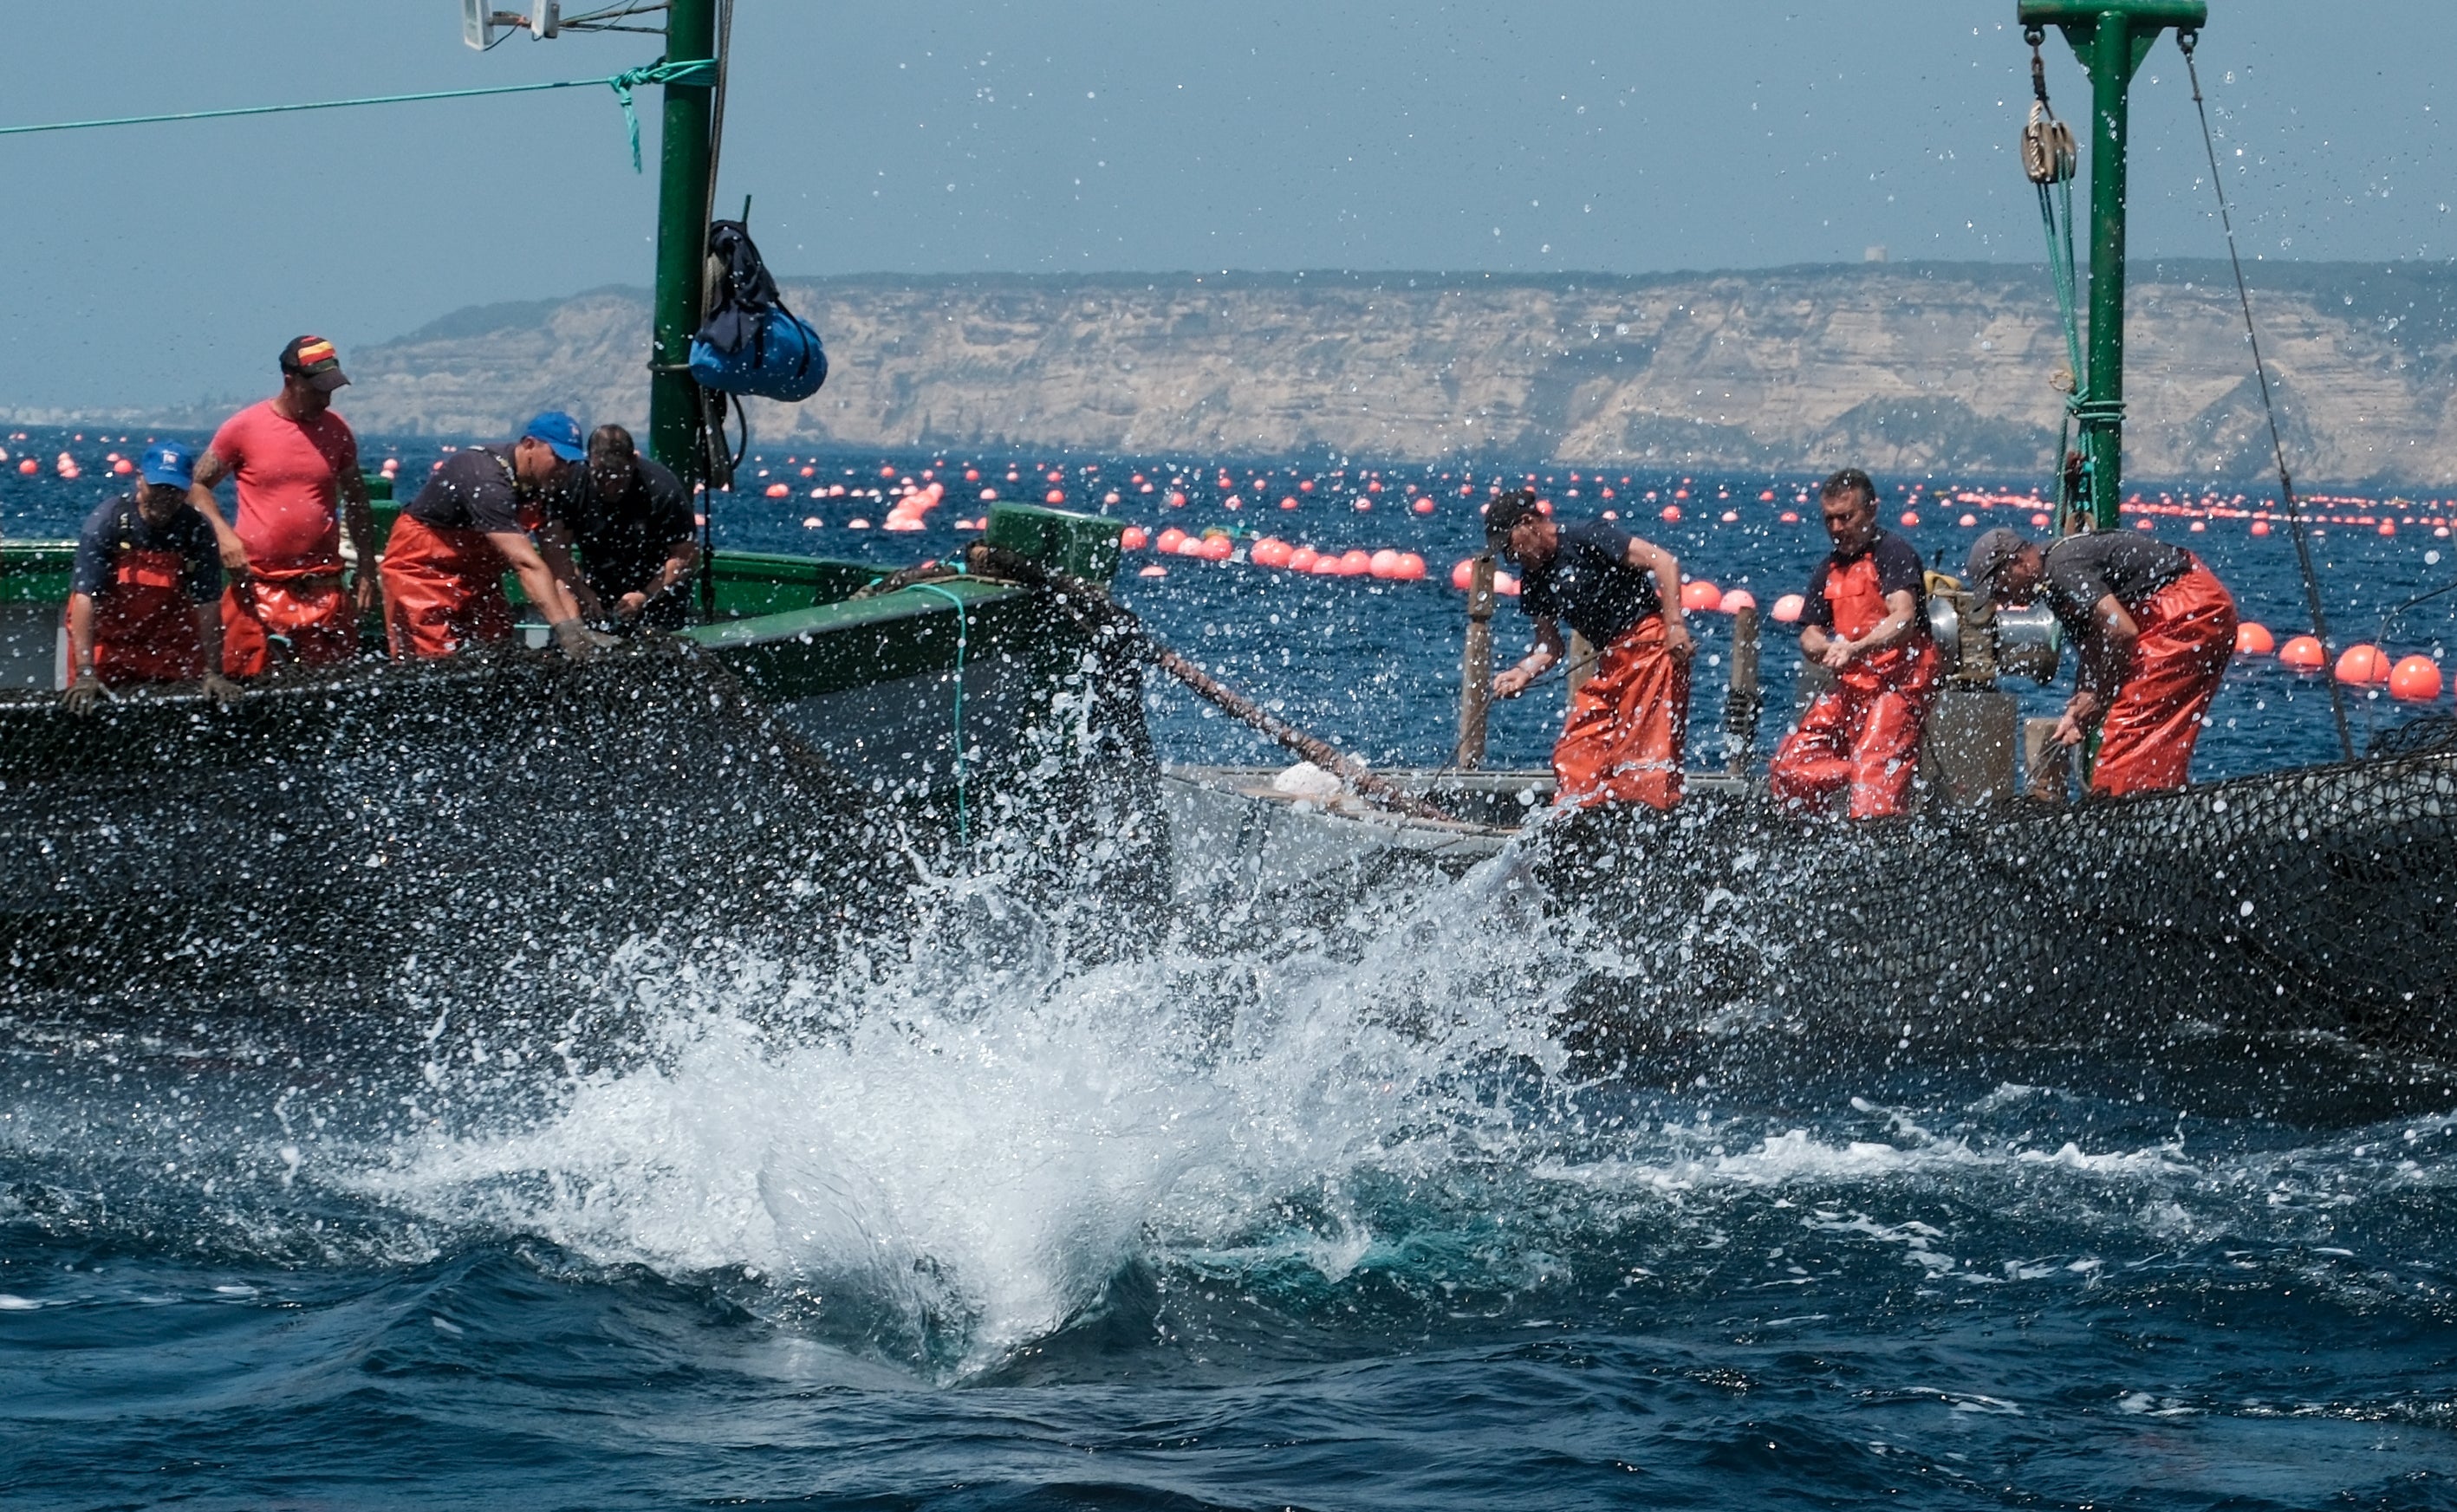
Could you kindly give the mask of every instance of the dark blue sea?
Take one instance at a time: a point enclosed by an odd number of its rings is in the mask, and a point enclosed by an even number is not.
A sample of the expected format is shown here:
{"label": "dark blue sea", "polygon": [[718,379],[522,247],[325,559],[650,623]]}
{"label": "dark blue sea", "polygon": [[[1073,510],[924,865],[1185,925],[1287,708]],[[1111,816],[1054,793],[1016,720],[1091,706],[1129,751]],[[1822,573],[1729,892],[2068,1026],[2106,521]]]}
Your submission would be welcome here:
{"label": "dark blue sea", "polygon": [[[639,950],[608,974],[642,1024],[644,1054],[592,1059],[545,1034],[492,1042],[457,1024],[308,1057],[176,1003],[128,1030],[7,1024],[0,1100],[0,1503],[11,1508],[527,1508],[2457,1507],[2457,1096],[2442,1070],[2340,1052],[2251,1083],[2220,1067],[2083,1062],[2022,1084],[1926,1066],[1595,1082],[1519,1008],[1573,963],[1493,921],[1474,880],[1354,900],[1362,947],[1173,935],[1125,960],[978,959],[956,930],[834,978],[743,955]],[[1477,534],[1458,467],[1022,455],[772,453],[715,511],[720,542],[902,563],[953,549],[983,486],[1164,525],[1421,552],[1433,582],[1326,579],[1139,553],[1121,573],[1122,597],[1198,663],[1375,764],[1440,765],[1452,754],[1463,600],[1446,581]],[[1772,603],[1824,549],[1804,479],[1534,467],[1562,516],[1615,509],[1700,575]],[[2449,541],[2419,524],[2327,526],[2311,541],[2337,635],[2435,658],[2457,630],[2457,594],[2383,617],[2457,574]],[[2236,664],[2200,749],[2204,777],[2329,758],[2337,747],[2323,685],[2259,659]],[[41,431],[5,442],[0,527],[56,538],[110,489],[104,453],[142,442]],[[2289,536],[2160,516],[2282,641],[2305,620]],[[1939,490],[2029,488],[2033,479],[1880,478],[1920,549],[1952,562],[1974,533]],[[1173,761],[1274,759],[1205,705],[1154,688],[1155,738]],[[848,529],[885,504],[810,489],[881,487],[880,468],[949,480],[949,499],[917,534]],[[1561,713],[1558,684],[1497,711],[1492,762],[1538,766]],[[1717,764],[1726,619],[1703,614],[1693,756]],[[2448,704],[2355,696],[2355,740]],[[1773,642],[1762,756],[1781,733],[1795,657]],[[436,446],[368,444],[423,477]],[[1691,492],[1678,525],[1654,514],[1677,487]],[[75,483],[51,474],[62,448],[87,464]]]}

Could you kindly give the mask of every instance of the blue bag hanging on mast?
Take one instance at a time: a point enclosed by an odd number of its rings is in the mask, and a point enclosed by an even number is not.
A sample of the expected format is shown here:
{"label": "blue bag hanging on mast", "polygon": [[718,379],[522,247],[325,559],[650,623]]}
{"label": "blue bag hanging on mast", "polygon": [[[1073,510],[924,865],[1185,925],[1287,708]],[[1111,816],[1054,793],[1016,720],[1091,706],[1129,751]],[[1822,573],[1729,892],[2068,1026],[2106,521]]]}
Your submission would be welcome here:
{"label": "blue bag hanging on mast", "polygon": [[818,391],[828,375],[827,359],[816,331],[784,307],[776,285],[741,221],[718,220],[711,226],[708,254],[719,271],[709,315],[690,344],[689,367],[692,378],[705,388],[789,402],[803,400]]}

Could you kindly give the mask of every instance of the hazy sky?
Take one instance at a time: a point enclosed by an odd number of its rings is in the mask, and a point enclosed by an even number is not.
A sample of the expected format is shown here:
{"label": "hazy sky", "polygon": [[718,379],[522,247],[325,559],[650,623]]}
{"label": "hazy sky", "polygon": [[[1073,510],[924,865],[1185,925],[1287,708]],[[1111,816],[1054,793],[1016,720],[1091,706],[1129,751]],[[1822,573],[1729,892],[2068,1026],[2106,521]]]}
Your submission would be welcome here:
{"label": "hazy sky", "polygon": [[[1322,268],[1630,272],[1849,259],[1881,243],[1895,256],[2036,260],[2041,234],[2012,151],[2029,87],[2013,2],[1435,5],[1063,3],[1006,5],[739,0],[720,205],[754,194],[754,231],[779,272]],[[642,93],[647,175],[633,176],[611,93],[591,91],[0,139],[0,254],[11,275],[0,319],[0,404],[149,404],[266,388],[279,343],[305,329],[350,347],[397,336],[459,306],[650,280],[657,97]],[[2319,259],[2457,256],[2457,156],[2447,131],[2457,11],[2443,0],[2216,0],[2199,55],[2250,253]],[[609,74],[657,56],[652,36],[516,37],[483,56],[462,46],[456,0],[119,0],[108,7],[12,7],[6,124]],[[2167,40],[2144,68],[2135,112],[2135,254],[2222,255],[2179,55]],[[2069,119],[2084,117],[2087,88],[2068,48],[2050,37],[2051,90]]]}

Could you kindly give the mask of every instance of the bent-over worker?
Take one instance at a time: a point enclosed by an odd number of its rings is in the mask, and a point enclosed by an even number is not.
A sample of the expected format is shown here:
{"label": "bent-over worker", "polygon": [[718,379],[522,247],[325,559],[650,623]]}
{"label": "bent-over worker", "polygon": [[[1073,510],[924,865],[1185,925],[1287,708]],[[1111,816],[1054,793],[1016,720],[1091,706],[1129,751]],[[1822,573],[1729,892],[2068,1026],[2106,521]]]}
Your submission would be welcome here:
{"label": "bent-over worker", "polygon": [[[303,335],[287,343],[279,358],[282,391],[224,420],[197,463],[191,500],[216,532],[229,580],[222,604],[224,670],[234,677],[259,677],[279,661],[318,666],[349,661],[359,653],[359,618],[378,602],[373,519],[353,431],[330,406],[332,393],[348,383],[330,341]],[[237,480],[235,525],[224,525],[213,491],[226,476]],[[358,562],[355,584],[345,592],[341,541],[345,528]]]}
{"label": "bent-over worker", "polygon": [[71,679],[62,700],[72,712],[89,712],[107,687],[199,681],[216,699],[235,697],[238,689],[219,672],[221,633],[218,604],[223,580],[216,532],[191,503],[195,454],[183,443],[166,442],[149,447],[142,459],[139,485],[131,493],[106,501],[86,520],[79,534],[67,609]]}
{"label": "bent-over worker", "polygon": [[[548,623],[556,642],[569,656],[586,657],[599,643],[580,621],[578,608],[530,535],[546,526],[568,467],[585,457],[578,423],[566,414],[548,411],[534,418],[512,446],[467,448],[449,457],[403,508],[391,533],[382,565],[388,642],[395,660],[447,657],[470,645],[508,641],[515,626],[501,577],[509,570]],[[570,576],[568,561],[557,564]]]}
{"label": "bent-over worker", "polygon": [[671,629],[683,625],[691,575],[698,558],[692,494],[674,474],[653,460],[639,456],[633,436],[622,426],[606,423],[589,434],[585,466],[577,470],[560,509],[560,525],[578,545],[580,574],[568,582],[585,618],[595,623]]}
{"label": "bent-over worker", "polygon": [[1692,640],[1681,614],[1679,564],[1670,553],[1601,520],[1562,526],[1543,513],[1532,492],[1520,490],[1495,498],[1485,515],[1488,544],[1523,571],[1520,607],[1534,622],[1537,644],[1527,657],[1493,679],[1496,696],[1513,698],[1566,654],[1560,623],[1565,621],[1596,648],[1595,673],[1578,690],[1553,755],[1559,802],[1584,807],[1612,801],[1670,808],[1681,799]]}
{"label": "bent-over worker", "polygon": [[1967,575],[1998,603],[2028,603],[2040,592],[2078,652],[2077,685],[2055,732],[2065,746],[2080,746],[2096,724],[2100,735],[2089,785],[2105,795],[2182,787],[2198,734],[2234,649],[2238,610],[2227,589],[2190,551],[2129,532],[2092,533],[2059,539],[2044,550],[2007,527],[1987,531],[1971,549]]}
{"label": "bent-over worker", "polygon": [[1848,787],[1849,816],[1859,820],[1905,813],[1917,770],[1924,719],[1935,682],[1937,656],[1925,621],[1925,578],[1917,549],[1876,524],[1876,491],[1867,473],[1848,467],[1827,478],[1821,490],[1821,509],[1834,549],[1812,573],[1800,621],[1803,655],[1834,673],[1834,685],[1819,694],[1779,746],[1769,771],[1769,790],[1777,802],[1798,808],[1821,807]]}

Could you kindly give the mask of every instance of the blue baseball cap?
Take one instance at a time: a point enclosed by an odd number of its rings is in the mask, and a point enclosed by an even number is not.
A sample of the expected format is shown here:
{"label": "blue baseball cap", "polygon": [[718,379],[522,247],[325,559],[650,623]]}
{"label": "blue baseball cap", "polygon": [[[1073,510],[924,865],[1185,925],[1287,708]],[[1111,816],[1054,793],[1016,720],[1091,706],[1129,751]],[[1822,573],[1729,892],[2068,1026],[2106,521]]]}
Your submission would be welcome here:
{"label": "blue baseball cap", "polygon": [[142,480],[149,484],[176,486],[184,489],[193,486],[196,457],[195,451],[183,443],[169,441],[148,447],[140,463]]}
{"label": "blue baseball cap", "polygon": [[522,439],[537,439],[548,445],[559,459],[568,462],[578,462],[586,460],[582,429],[577,420],[564,411],[543,412],[531,419],[522,434]]}

